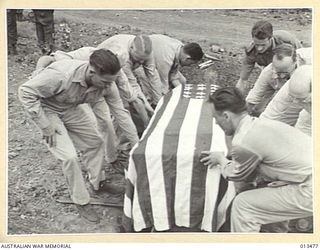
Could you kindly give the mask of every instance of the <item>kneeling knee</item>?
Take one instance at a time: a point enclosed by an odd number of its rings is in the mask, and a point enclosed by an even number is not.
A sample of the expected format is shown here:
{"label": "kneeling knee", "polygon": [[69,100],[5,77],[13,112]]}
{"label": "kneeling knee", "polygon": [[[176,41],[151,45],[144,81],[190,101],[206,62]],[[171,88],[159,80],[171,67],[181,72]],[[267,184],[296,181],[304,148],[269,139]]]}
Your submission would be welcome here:
{"label": "kneeling knee", "polygon": [[246,207],[247,207],[247,203],[246,201],[245,194],[243,193],[241,193],[237,195],[234,200],[232,206],[232,213],[239,213],[241,211],[245,211]]}

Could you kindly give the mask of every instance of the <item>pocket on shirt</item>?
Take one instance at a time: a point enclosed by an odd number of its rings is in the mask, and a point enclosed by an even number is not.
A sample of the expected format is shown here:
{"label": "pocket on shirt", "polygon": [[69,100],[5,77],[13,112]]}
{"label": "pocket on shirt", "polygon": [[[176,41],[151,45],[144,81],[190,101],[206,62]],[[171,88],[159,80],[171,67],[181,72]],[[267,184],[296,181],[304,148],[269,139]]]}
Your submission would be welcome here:
{"label": "pocket on shirt", "polygon": [[71,104],[76,103],[78,98],[77,97],[76,95],[72,95],[71,93],[71,95],[67,92],[63,92],[61,93],[57,95],[56,94],[56,99],[58,102]]}

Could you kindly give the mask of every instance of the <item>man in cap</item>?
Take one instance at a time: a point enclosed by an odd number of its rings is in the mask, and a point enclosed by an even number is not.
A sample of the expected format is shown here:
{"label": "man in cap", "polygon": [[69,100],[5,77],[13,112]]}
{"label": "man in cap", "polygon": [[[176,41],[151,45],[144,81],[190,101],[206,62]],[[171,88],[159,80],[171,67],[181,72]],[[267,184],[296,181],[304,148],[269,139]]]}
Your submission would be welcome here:
{"label": "man in cap", "polygon": [[272,24],[266,21],[262,20],[255,23],[251,31],[252,39],[253,40],[250,44],[245,50],[245,56],[243,59],[240,75],[240,78],[237,83],[236,87],[238,87],[241,91],[245,91],[248,79],[256,63],[260,66],[264,67],[272,62],[273,54],[273,49],[278,45],[284,43],[288,43],[292,45],[297,49],[302,47],[301,42],[291,34],[288,32],[283,30],[273,31]]}
{"label": "man in cap", "polygon": [[189,66],[196,63],[201,60],[204,54],[200,46],[196,43],[190,43],[184,44],[178,40],[165,35],[159,34],[154,34],[149,36],[152,42],[153,48],[153,53],[155,65],[160,77],[161,83],[161,88],[159,88],[155,91],[149,88],[146,81],[144,76],[140,70],[139,75],[139,79],[144,89],[153,100],[153,104],[156,104],[163,95],[167,93],[170,89],[175,87],[180,84],[186,84],[186,79],[183,75],[179,70],[181,66]]}
{"label": "man in cap", "polygon": [[152,43],[149,36],[143,35],[137,35],[137,36],[125,34],[121,34],[110,37],[106,40],[97,46],[97,48],[107,48],[112,47],[116,44],[121,50],[114,52],[118,54],[123,58],[124,62],[122,69],[126,76],[119,79],[120,84],[127,85],[126,81],[130,83],[128,84],[133,88],[134,94],[134,102],[131,102],[143,124],[143,131],[149,123],[149,118],[153,113],[153,109],[147,100],[147,99],[141,90],[141,88],[137,81],[136,77],[133,71],[142,65],[142,67],[147,77],[150,88],[158,88],[160,85],[160,80],[154,64],[152,53],[153,48]]}
{"label": "man in cap", "polygon": [[[128,82],[121,80],[127,78],[121,68],[115,82],[118,89],[114,88],[108,90],[106,101],[108,105],[102,110],[97,110],[97,107],[93,107],[94,109],[95,116],[105,139],[105,147],[106,161],[111,164],[116,162],[118,153],[116,152],[119,150],[130,150],[138,141],[137,131],[128,111],[124,107],[121,99],[126,101],[130,103],[135,101],[137,98],[132,88]],[[82,47],[82,48],[69,52],[57,51],[48,56],[42,56],[37,63],[35,74],[42,70],[53,62],[67,59],[71,59],[89,61],[90,55],[98,49],[93,47]],[[126,59],[121,52],[121,48],[117,45],[113,45],[108,48],[112,53],[116,55],[119,61],[121,67],[123,67],[126,61]],[[124,136],[127,143],[119,146],[119,142],[110,115],[113,115]],[[88,108],[86,106],[82,107],[88,112],[92,114]],[[121,98],[118,97],[120,93]]]}
{"label": "man in cap", "polygon": [[248,110],[251,115],[259,116],[265,108],[271,99],[292,75],[296,68],[303,64],[311,64],[312,54],[312,48],[302,48],[295,50],[295,47],[288,43],[284,43],[277,46],[273,49],[274,56],[273,57],[272,63],[263,69],[259,77],[255,83],[253,88],[249,92],[246,100],[248,104]]}
{"label": "man in cap", "polygon": [[295,126],[308,135],[311,136],[312,132],[312,122],[311,111],[312,103],[311,99],[312,95],[312,65],[303,65],[296,69],[292,76],[278,92],[272,100],[268,105],[265,110],[260,117],[283,122],[292,126]]}
{"label": "man in cap", "polygon": [[99,217],[89,204],[90,200],[90,196],[85,184],[78,161],[76,149],[81,150],[83,154],[83,161],[87,169],[90,183],[94,191],[99,191],[102,183],[106,187],[103,165],[104,150],[103,147],[103,141],[89,116],[78,104],[89,103],[94,106],[100,106],[100,110],[106,105],[104,97],[110,88],[116,88],[114,82],[120,69],[119,61],[113,53],[107,50],[96,50],[90,57],[89,62],[85,61],[71,60],[62,60],[51,64],[37,75],[20,86],[18,94],[21,102],[27,112],[42,132],[43,139],[46,143],[49,149],[58,159],[62,161],[62,169],[67,181],[71,198],[78,208],[80,215],[92,222],[99,222]]}
{"label": "man in cap", "polygon": [[269,179],[269,183],[264,187],[246,191],[237,195],[233,202],[231,212],[231,232],[259,232],[263,224],[273,223],[310,216],[313,212],[312,181],[312,143],[311,138],[300,131],[282,122],[252,117],[248,115],[245,101],[240,90],[234,87],[225,87],[219,89],[210,96],[209,100],[212,104],[212,113],[217,123],[224,131],[226,135],[233,136],[231,153],[232,159],[227,159],[223,152],[202,152],[207,155],[200,161],[209,167],[220,167],[223,176],[228,180],[238,182],[251,180],[258,174],[262,175]]}

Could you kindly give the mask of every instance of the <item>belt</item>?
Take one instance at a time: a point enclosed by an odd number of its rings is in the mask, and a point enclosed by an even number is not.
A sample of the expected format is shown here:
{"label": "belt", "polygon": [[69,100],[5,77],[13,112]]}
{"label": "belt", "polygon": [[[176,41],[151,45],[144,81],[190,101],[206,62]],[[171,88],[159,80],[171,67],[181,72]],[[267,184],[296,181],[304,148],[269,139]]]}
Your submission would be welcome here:
{"label": "belt", "polygon": [[300,182],[287,181],[277,180],[279,181],[266,182],[257,184],[258,189],[259,188],[264,187],[279,187],[287,185],[295,185],[304,183],[308,181],[312,180],[312,175],[307,175],[304,180]]}

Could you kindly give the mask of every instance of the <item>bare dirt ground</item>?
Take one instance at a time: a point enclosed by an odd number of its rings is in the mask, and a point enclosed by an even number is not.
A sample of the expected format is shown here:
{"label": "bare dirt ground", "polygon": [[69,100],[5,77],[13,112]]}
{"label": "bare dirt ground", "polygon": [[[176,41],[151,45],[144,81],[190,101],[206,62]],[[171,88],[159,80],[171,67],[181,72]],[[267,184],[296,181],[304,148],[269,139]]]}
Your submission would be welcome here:
{"label": "bare dirt ground", "polygon": [[[266,19],[272,22],[275,30],[280,29],[289,30],[301,40],[305,46],[311,46],[311,12],[304,10],[155,10],[151,11],[143,10],[81,10],[77,11],[65,10],[56,10],[55,15],[56,43],[58,49],[69,51],[84,46],[95,46],[109,37],[118,33],[141,34],[162,33],[187,42],[191,41],[199,43],[206,51],[218,57],[222,60],[206,70],[201,71],[195,67],[182,69],[189,82],[197,83],[203,81],[215,80],[218,85],[234,85],[239,75],[241,59],[243,55],[243,48],[250,40],[250,31],[253,23],[260,19]],[[40,134],[32,122],[26,116],[17,98],[17,89],[30,75],[40,54],[36,45],[35,26],[31,21],[18,22],[18,56],[8,56],[8,143],[8,203],[7,207],[8,221],[8,234],[48,234],[71,233],[112,233],[119,232],[122,212],[119,208],[100,206],[94,206],[102,219],[99,224],[92,224],[80,218],[74,205],[61,204],[56,202],[57,197],[68,197],[67,187],[62,173],[60,164],[41,143]],[[119,183],[123,183],[123,179],[106,166],[110,179]],[[225,51],[213,54],[209,51],[212,44],[222,47]],[[105,199],[117,201],[121,198],[106,194]],[[259,70],[255,70],[251,78],[252,83],[257,76]],[[215,79],[215,71],[219,75]]]}

